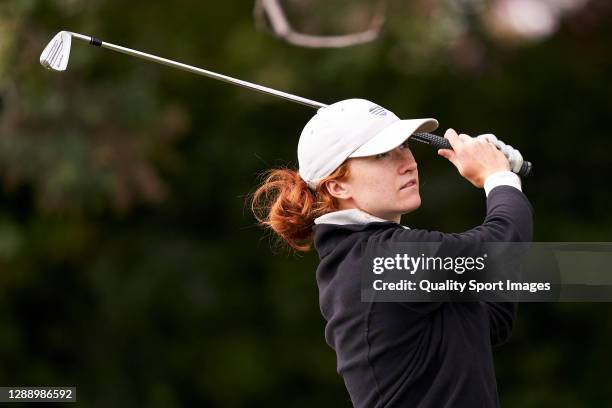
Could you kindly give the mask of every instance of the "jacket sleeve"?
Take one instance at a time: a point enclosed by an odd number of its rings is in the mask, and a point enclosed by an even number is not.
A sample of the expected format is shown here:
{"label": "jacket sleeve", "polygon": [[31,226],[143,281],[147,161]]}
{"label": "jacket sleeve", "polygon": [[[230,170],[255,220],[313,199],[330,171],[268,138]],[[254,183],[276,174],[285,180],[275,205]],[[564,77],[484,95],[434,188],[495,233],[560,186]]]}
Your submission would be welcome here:
{"label": "jacket sleeve", "polygon": [[370,238],[371,242],[446,242],[450,243],[455,242],[528,242],[532,240],[533,230],[533,212],[532,207],[525,195],[519,190],[510,186],[503,185],[494,188],[487,197],[487,214],[482,224],[476,227],[461,233],[446,233],[421,229],[406,229],[396,228],[384,230]]}
{"label": "jacket sleeve", "polygon": [[[371,238],[373,242],[438,242],[451,243],[474,242],[531,242],[533,234],[533,208],[524,194],[519,190],[510,186],[502,185],[492,189],[487,198],[487,214],[482,224],[476,227],[461,233],[447,233],[417,229],[387,229]],[[485,303],[489,317],[492,345],[500,344],[507,340],[511,331],[518,304],[509,302],[501,303]],[[442,303],[407,303],[402,305],[412,311],[418,313],[427,314],[437,309]]]}

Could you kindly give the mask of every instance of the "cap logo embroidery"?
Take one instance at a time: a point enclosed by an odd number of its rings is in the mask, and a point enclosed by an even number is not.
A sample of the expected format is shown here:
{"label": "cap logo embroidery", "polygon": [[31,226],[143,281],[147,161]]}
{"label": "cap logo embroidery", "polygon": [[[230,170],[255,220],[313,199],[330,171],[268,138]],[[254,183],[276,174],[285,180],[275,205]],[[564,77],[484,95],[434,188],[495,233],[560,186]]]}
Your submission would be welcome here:
{"label": "cap logo embroidery", "polygon": [[376,115],[385,116],[386,114],[386,110],[383,108],[379,106],[373,106],[375,107],[371,107],[368,111],[372,114]]}

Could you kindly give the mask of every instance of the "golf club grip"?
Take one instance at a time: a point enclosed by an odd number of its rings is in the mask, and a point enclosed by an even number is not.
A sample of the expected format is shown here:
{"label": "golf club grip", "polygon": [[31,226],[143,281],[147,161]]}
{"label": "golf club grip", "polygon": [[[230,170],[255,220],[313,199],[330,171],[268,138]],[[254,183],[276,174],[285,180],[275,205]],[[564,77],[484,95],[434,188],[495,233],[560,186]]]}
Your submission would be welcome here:
{"label": "golf club grip", "polygon": [[[418,141],[429,145],[437,149],[452,149],[452,147],[447,139],[433,134],[422,132],[417,132],[412,135],[412,139],[414,139]],[[530,176],[533,167],[531,162],[524,160],[520,170],[518,171],[518,175],[525,177]]]}

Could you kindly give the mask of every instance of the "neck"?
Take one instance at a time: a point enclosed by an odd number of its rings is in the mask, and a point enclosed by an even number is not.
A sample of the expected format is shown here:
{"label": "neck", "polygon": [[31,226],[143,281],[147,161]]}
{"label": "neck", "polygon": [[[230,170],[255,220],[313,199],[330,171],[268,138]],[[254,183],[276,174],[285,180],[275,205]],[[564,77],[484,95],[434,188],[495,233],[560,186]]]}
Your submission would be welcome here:
{"label": "neck", "polygon": [[348,200],[339,200],[339,210],[357,209],[365,212],[373,216],[386,220],[392,221],[396,223],[400,224],[401,218],[401,214],[397,215],[374,214],[357,206],[352,199]]}

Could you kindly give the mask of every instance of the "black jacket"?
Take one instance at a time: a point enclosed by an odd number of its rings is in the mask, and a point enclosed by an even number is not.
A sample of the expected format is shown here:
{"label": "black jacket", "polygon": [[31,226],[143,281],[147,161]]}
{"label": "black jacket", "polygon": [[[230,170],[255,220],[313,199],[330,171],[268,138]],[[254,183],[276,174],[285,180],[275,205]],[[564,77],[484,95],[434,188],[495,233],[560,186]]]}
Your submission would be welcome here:
{"label": "black jacket", "polygon": [[336,352],[338,373],[342,376],[355,407],[498,407],[499,403],[491,347],[508,340],[516,311],[515,303],[361,303],[360,261],[364,242],[441,241],[474,241],[493,242],[532,241],[532,208],[524,194],[512,186],[497,186],[487,196],[487,216],[482,224],[466,232],[453,234],[417,229],[408,229],[392,222],[378,222],[338,224],[319,224],[315,226],[315,246],[320,258],[317,275],[321,311],[327,322],[325,331],[326,341]]}

